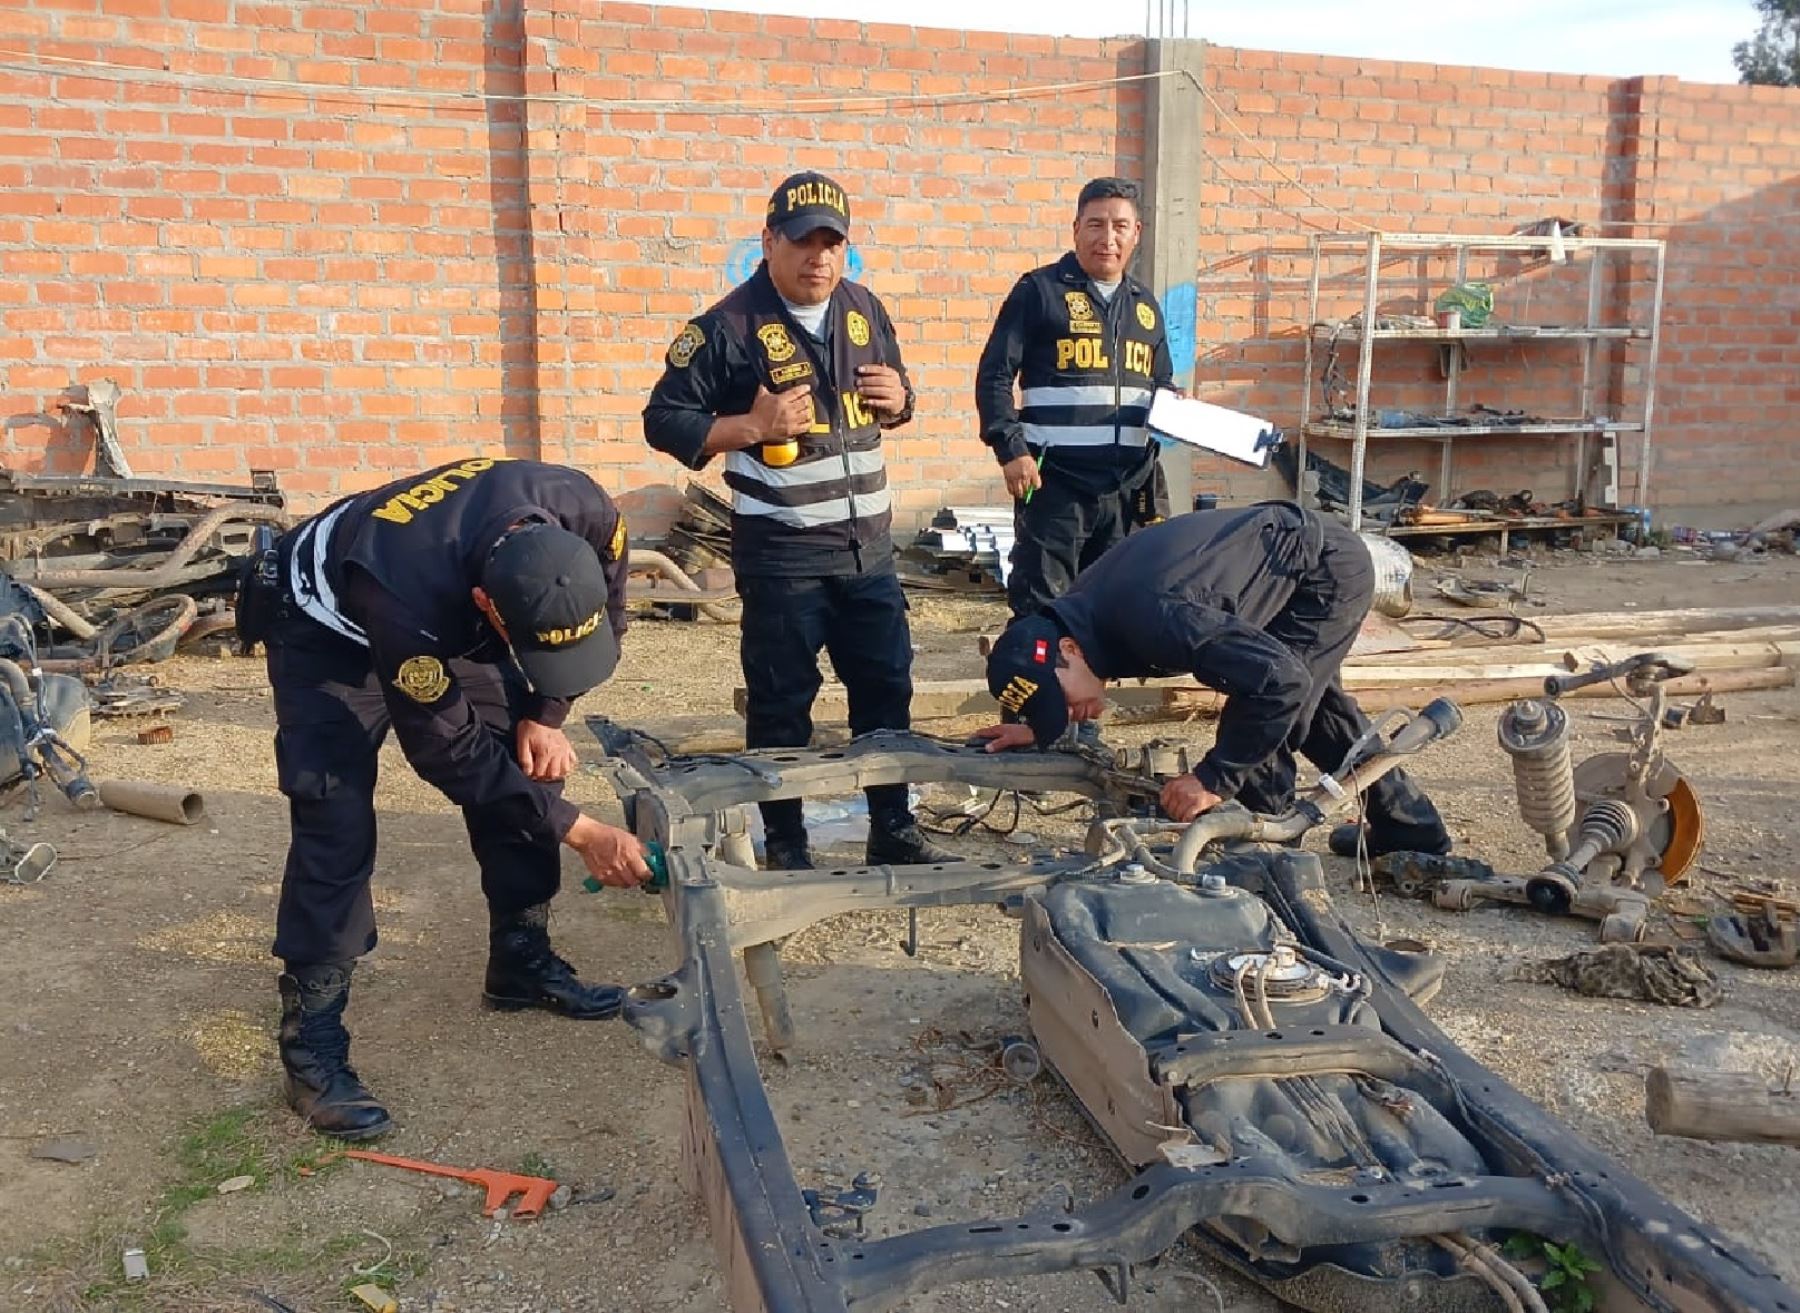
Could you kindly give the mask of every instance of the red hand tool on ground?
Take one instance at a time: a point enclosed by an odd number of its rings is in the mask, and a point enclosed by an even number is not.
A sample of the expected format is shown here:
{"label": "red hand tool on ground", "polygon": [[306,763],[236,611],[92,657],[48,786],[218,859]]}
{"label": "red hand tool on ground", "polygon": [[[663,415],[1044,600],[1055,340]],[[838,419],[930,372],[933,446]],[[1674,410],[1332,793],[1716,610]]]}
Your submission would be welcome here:
{"label": "red hand tool on ground", "polygon": [[491,1217],[514,1193],[521,1196],[511,1215],[514,1219],[525,1220],[539,1216],[558,1184],[555,1180],[486,1169],[464,1169],[365,1150],[344,1150],[342,1156],[429,1174],[444,1176],[482,1186],[487,1192],[482,1215]]}

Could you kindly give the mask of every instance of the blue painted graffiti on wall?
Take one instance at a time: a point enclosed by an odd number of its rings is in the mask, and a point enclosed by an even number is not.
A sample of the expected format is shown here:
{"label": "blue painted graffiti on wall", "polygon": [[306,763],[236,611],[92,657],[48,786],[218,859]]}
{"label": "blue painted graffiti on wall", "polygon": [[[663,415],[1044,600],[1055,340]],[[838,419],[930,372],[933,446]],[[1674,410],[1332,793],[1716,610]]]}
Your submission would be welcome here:
{"label": "blue painted graffiti on wall", "polygon": [[[730,285],[734,287],[746,282],[752,275],[762,258],[761,237],[744,238],[733,245],[726,261],[726,272]],[[852,280],[859,280],[863,269],[863,260],[857,247],[853,243],[849,250],[846,263],[846,276]]]}
{"label": "blue painted graffiti on wall", "polygon": [[[1196,361],[1197,292],[1195,283],[1173,286],[1162,299],[1167,340],[1177,385],[1192,390],[1192,375]],[[1157,435],[1155,441],[1165,449],[1174,445],[1172,441]]]}
{"label": "blue painted graffiti on wall", "polygon": [[1171,288],[1163,300],[1167,340],[1177,379],[1184,380],[1195,367],[1196,353],[1197,292],[1195,284],[1189,283]]}

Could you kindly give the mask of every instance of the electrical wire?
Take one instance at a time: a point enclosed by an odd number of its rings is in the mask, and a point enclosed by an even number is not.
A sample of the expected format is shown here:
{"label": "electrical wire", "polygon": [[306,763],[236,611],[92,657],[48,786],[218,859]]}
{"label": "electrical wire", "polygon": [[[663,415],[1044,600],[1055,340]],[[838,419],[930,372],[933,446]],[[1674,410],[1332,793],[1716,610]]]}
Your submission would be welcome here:
{"label": "electrical wire", "polygon": [[[1370,233],[1378,230],[1323,200],[1261,145],[1190,70],[1178,69],[978,91],[803,98],[691,97],[649,98],[605,97],[585,94],[463,91],[375,86],[351,87],[305,80],[184,72],[0,47],[0,70],[26,75],[59,71],[96,80],[177,87],[193,91],[307,100],[314,103],[365,106],[370,102],[427,104],[440,108],[484,109],[495,104],[580,106],[618,113],[681,110],[772,112],[868,110],[995,103],[1096,91],[1175,78],[1187,80],[1227,126],[1284,181],[1345,224]],[[1274,207],[1307,226],[1323,231],[1337,231],[1283,205],[1260,180],[1227,171],[1233,181],[1257,189]],[[1226,158],[1207,152],[1225,170]]]}
{"label": "electrical wire", "polygon": [[[308,99],[319,102],[363,105],[370,101],[414,101],[479,109],[494,104],[532,104],[576,106],[622,111],[681,110],[789,112],[993,102],[1077,93],[1193,75],[1184,70],[1167,70],[1099,79],[1037,84],[983,91],[804,98],[685,97],[663,98],[602,97],[583,94],[461,91],[374,86],[347,88],[337,84],[228,74],[197,74],[0,47],[0,61],[21,60],[58,65],[81,77],[227,93]],[[39,75],[47,70],[33,65],[0,62],[0,70]]]}
{"label": "electrical wire", "polygon": [[1430,1239],[1457,1257],[1458,1263],[1488,1284],[1507,1306],[1509,1313],[1548,1313],[1548,1308],[1540,1293],[1527,1276],[1492,1247],[1478,1242],[1465,1233],[1434,1235]]}
{"label": "electrical wire", "polygon": [[1428,641],[1448,638],[1460,628],[1494,642],[1507,642],[1517,638],[1524,631],[1530,631],[1538,643],[1547,643],[1547,637],[1542,627],[1534,621],[1515,614],[1463,616],[1439,612],[1418,612],[1401,618],[1396,622],[1403,628],[1423,622],[1435,623],[1443,626],[1438,631],[1421,636]]}
{"label": "electrical wire", "polygon": [[[1189,69],[1173,70],[1186,78],[1224,122],[1226,126],[1240,138],[1286,182],[1297,189],[1318,207],[1328,211],[1350,225],[1365,232],[1374,233],[1380,229],[1363,222],[1322,200],[1296,176],[1287,170],[1252,137],[1220,103],[1212,93]],[[1325,229],[1296,211],[1289,211],[1291,216],[1310,226]],[[1241,177],[1233,181],[1250,182]]]}

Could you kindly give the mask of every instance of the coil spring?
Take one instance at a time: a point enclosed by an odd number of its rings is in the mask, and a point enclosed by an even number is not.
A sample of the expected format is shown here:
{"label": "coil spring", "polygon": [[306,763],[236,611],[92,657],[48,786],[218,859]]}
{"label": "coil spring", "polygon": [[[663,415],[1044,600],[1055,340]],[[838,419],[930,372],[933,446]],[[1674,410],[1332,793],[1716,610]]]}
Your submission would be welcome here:
{"label": "coil spring", "polygon": [[1533,830],[1560,843],[1576,821],[1576,802],[1569,744],[1569,722],[1566,713],[1554,703],[1538,700],[1514,702],[1498,724],[1499,744],[1512,761],[1520,815]]}

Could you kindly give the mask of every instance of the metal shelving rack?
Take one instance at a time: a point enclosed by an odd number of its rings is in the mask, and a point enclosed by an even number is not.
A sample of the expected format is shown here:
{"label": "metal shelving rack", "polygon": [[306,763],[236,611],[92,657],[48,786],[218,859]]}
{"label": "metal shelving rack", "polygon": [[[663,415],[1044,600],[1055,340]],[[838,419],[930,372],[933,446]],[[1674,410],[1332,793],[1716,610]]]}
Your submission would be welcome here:
{"label": "metal shelving rack", "polygon": [[[1312,260],[1298,469],[1304,478],[1309,438],[1335,439],[1351,442],[1350,525],[1360,529],[1367,441],[1372,437],[1433,441],[1440,445],[1439,498],[1450,500],[1455,440],[1493,436],[1573,436],[1578,440],[1574,496],[1586,490],[1588,438],[1637,433],[1640,439],[1635,502],[1642,506],[1647,496],[1655,386],[1664,288],[1665,242],[1653,239],[1562,237],[1555,240],[1569,257],[1589,257],[1587,313],[1583,324],[1564,326],[1492,325],[1476,328],[1377,328],[1382,260],[1387,254],[1443,252],[1455,258],[1454,284],[1467,281],[1470,252],[1483,251],[1548,255],[1553,239],[1544,235],[1480,236],[1371,232],[1364,236],[1315,235],[1311,241]],[[1477,342],[1574,342],[1581,347],[1580,417],[1535,423],[1388,428],[1370,425],[1369,395],[1373,376],[1374,342],[1416,341],[1450,344]],[[1595,346],[1612,341],[1648,344],[1640,413],[1634,421],[1593,418],[1589,406],[1595,379]],[[1653,257],[1655,272],[1650,320],[1645,326],[1602,324],[1606,269],[1614,253],[1646,253]],[[1358,344],[1355,422],[1313,420],[1314,360],[1316,341]],[[1350,327],[1319,323],[1320,269],[1329,251],[1363,249],[1367,258],[1361,323]],[[1396,527],[1389,533],[1450,534],[1568,525],[1568,521],[1517,519],[1506,521],[1475,521],[1468,525]],[[1450,350],[1445,375],[1445,416],[1456,412],[1463,352]]]}

